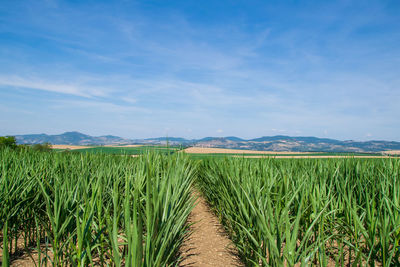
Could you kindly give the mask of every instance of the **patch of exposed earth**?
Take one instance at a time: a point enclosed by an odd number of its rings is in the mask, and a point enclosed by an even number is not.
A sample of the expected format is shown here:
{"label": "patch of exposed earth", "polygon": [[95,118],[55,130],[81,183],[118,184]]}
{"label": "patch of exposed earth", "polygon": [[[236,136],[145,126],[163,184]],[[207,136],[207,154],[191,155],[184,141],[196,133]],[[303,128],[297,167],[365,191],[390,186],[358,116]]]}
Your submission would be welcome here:
{"label": "patch of exposed earth", "polygon": [[387,151],[382,151],[383,154],[390,155],[400,155],[400,150],[391,150]]}
{"label": "patch of exposed earth", "polygon": [[194,193],[198,198],[196,204],[189,217],[189,224],[193,224],[191,226],[192,234],[184,240],[184,244],[181,248],[181,253],[184,259],[180,266],[190,267],[201,267],[214,266],[218,267],[229,266],[243,266],[238,258],[237,253],[233,244],[222,227],[214,213],[212,213],[203,197],[201,197],[199,193]]}

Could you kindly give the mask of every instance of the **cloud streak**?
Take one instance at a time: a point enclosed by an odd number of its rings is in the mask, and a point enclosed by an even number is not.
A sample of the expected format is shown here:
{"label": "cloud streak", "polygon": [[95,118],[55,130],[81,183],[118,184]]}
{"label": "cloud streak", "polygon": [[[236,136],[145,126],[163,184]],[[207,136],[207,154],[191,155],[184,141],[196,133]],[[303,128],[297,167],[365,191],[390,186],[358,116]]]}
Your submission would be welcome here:
{"label": "cloud streak", "polygon": [[106,89],[82,85],[69,83],[55,82],[49,82],[48,80],[44,80],[35,78],[28,78],[17,76],[0,76],[0,86],[8,87],[27,88],[46,91],[57,93],[77,96],[90,98],[91,97],[102,97],[106,96]]}

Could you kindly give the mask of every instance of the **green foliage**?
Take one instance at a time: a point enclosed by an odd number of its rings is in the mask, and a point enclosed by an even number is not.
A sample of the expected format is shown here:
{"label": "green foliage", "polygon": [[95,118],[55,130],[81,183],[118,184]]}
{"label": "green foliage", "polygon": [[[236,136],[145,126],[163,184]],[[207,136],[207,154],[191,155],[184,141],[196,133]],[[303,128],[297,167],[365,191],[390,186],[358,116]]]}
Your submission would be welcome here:
{"label": "green foliage", "polygon": [[105,147],[98,147],[79,149],[73,150],[77,152],[101,154],[108,154],[131,155],[139,155],[146,154],[150,152],[155,152],[163,154],[171,154],[175,152],[180,148],[176,147],[170,147],[168,148],[164,146],[149,146],[127,147],[107,147],[103,146]]}
{"label": "green foliage", "polygon": [[154,147],[162,151],[158,153],[141,150],[142,155],[136,158],[110,155],[102,153],[40,153],[41,149],[11,149],[7,147],[0,150],[0,228],[2,235],[3,250],[2,265],[8,267],[22,241],[28,253],[34,248],[39,254],[38,266],[171,266],[179,264],[178,250],[188,230],[186,222],[193,205],[190,189],[197,176],[198,185],[211,206],[218,215],[238,249],[243,262],[248,266],[365,266],[400,266],[400,159],[272,159],[251,159],[228,157],[217,157],[205,159],[193,159],[183,153],[171,153],[164,147]]}
{"label": "green foliage", "polygon": [[34,247],[39,252],[39,266],[51,265],[56,266],[171,266],[179,263],[178,250],[187,231],[186,220],[193,206],[193,201],[190,191],[194,176],[194,167],[185,155],[179,154],[171,156],[149,153],[137,158],[108,155],[64,153],[42,153],[32,150],[15,150],[5,149],[0,151],[0,228],[3,233],[3,247],[10,253],[4,253],[3,264],[8,267],[9,261],[17,250],[17,240],[22,240],[27,252]]}
{"label": "green foliage", "polygon": [[282,153],[276,154],[272,153],[268,154],[250,153],[187,153],[193,159],[210,159],[215,158],[238,157],[238,158],[245,157],[256,157],[254,156],[261,157],[267,158],[279,156],[286,156],[290,157],[303,156],[309,157],[318,156],[316,157],[335,156],[351,157],[362,156],[376,156],[380,157],[383,155],[380,153],[348,153],[342,152],[344,153],[324,152],[317,152],[313,153],[302,153],[298,154],[288,153]]}
{"label": "green foliage", "polygon": [[16,142],[16,138],[13,136],[1,136],[0,139],[0,148],[3,148],[7,147],[12,148],[16,148],[17,146]]}
{"label": "green foliage", "polygon": [[319,160],[313,159],[291,159],[287,160],[265,159],[256,160],[233,158],[205,160],[200,168],[199,186],[209,202],[219,216],[237,247],[244,262],[250,266],[290,266],[299,265],[326,266],[330,263],[339,266],[400,266],[400,159],[376,159],[372,160],[342,159]]}
{"label": "green foliage", "polygon": [[50,143],[45,143],[41,144],[36,144],[32,145],[32,149],[35,151],[45,152],[49,152],[52,151],[52,147]]}

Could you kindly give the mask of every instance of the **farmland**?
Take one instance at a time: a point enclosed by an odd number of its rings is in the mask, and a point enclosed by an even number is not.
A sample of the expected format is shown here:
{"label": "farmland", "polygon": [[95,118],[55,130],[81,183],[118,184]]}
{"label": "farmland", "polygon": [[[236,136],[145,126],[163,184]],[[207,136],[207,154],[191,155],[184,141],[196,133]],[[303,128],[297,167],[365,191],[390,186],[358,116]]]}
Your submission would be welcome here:
{"label": "farmland", "polygon": [[171,154],[180,150],[180,147],[174,146],[169,147],[165,146],[96,146],[90,147],[86,146],[86,147],[73,146],[73,150],[67,149],[62,149],[56,148],[55,151],[59,152],[70,151],[83,153],[98,154],[106,154],[129,155],[140,155],[152,152],[164,154]]}
{"label": "farmland", "polygon": [[285,158],[339,158],[346,157],[369,158],[375,158],[388,157],[388,155],[384,155],[381,153],[357,153],[341,152],[343,153],[335,152],[288,152],[266,151],[243,150],[235,149],[208,148],[194,147],[185,148],[180,146],[164,146],[150,145],[120,146],[57,146],[53,146],[55,151],[59,152],[70,151],[84,153],[129,155],[142,155],[150,152],[154,152],[166,154],[171,154],[179,152],[184,152],[193,159],[221,158],[228,157],[260,158],[264,157]]}
{"label": "farmland", "polygon": [[380,153],[355,153],[341,152],[343,153],[335,152],[288,152],[266,151],[243,150],[233,149],[209,148],[194,147],[190,147],[183,150],[193,159],[201,159],[199,160],[214,158],[214,159],[221,158],[231,157],[246,158],[347,158],[385,158],[389,157]]}
{"label": "farmland", "polygon": [[324,266],[331,265],[342,266],[359,265],[380,266],[400,266],[400,241],[400,161],[396,159],[380,160],[336,159],[320,160],[322,159],[288,160],[264,159],[256,161],[248,159],[226,158],[220,161],[214,160],[204,161],[199,179],[199,185],[204,195],[220,218],[238,249],[242,259],[248,265],[276,266],[313,265]]}
{"label": "farmland", "polygon": [[11,259],[15,258],[21,251],[35,256],[36,261],[43,266],[47,264],[55,266],[86,266],[96,264],[118,266],[159,266],[172,265],[178,262],[178,250],[187,231],[186,220],[193,206],[190,190],[194,177],[194,167],[184,155],[178,154],[169,157],[159,153],[148,153],[146,157],[122,157],[104,154],[44,153],[27,150],[15,151],[3,148],[0,152],[1,163],[0,168],[0,222],[2,247],[1,258],[3,266],[7,266]]}
{"label": "farmland", "polygon": [[[179,147],[145,146],[140,147],[92,147],[76,149],[74,153],[62,153],[61,149],[53,153],[5,149],[0,149],[0,221],[1,259],[3,266],[16,263],[20,254],[27,255],[30,262],[59,266],[108,266],[175,266],[181,261],[180,249],[189,232],[188,217],[194,206],[193,189],[203,197],[219,220],[235,246],[241,261],[247,266],[351,266],[396,266],[400,265],[400,160],[396,158],[355,158],[348,154],[336,154],[344,158],[305,158],[299,159],[273,158],[278,155],[294,156],[290,153],[269,154],[266,158],[245,158],[244,155],[258,156],[258,154],[219,153],[211,154],[184,154]],[[143,155],[139,157],[121,157],[120,155]],[[308,156],[318,155],[322,153],[309,153]]]}

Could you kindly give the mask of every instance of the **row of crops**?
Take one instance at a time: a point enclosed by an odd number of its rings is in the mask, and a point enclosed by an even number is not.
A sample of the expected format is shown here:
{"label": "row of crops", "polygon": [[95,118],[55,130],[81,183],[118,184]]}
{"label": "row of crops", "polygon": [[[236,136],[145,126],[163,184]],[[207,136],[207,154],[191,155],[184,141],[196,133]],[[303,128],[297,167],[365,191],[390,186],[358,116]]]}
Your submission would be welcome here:
{"label": "row of crops", "polygon": [[[181,147],[171,146],[148,146],[126,147],[115,147],[97,146],[99,147],[94,147],[79,149],[71,150],[74,152],[86,153],[105,154],[131,155],[141,155],[146,154],[150,152],[152,153],[167,154],[172,154],[182,149]],[[66,151],[64,150],[58,150],[61,151]]]}
{"label": "row of crops", "polygon": [[179,248],[190,231],[186,222],[194,203],[191,193],[194,184],[201,191],[219,218],[236,246],[243,263],[249,266],[400,266],[400,159],[251,159],[227,157],[223,158],[193,159],[182,153],[167,154],[151,152],[135,158],[119,155],[83,153],[47,153],[24,150],[0,149],[0,260],[3,266],[7,266],[21,253],[30,255],[37,266],[172,266],[180,263]]}
{"label": "row of crops", "polygon": [[249,266],[302,266],[308,265],[319,266],[400,266],[400,161],[396,159],[380,159],[368,160],[346,159],[322,160],[310,159],[282,160],[270,159],[258,160],[227,158],[219,161],[213,160],[204,161],[199,179],[200,188],[226,228],[237,248],[244,263]]}
{"label": "row of crops", "polygon": [[92,266],[97,264],[103,266],[160,266],[173,265],[179,262],[178,251],[187,230],[186,220],[193,206],[193,200],[190,192],[194,176],[193,164],[183,155],[176,154],[172,156],[150,153],[143,157],[134,158],[122,156],[83,154],[40,153],[27,150],[15,151],[3,148],[0,152],[0,222],[2,250],[1,260],[3,266],[8,266],[10,259],[22,250],[31,255],[35,251],[37,266]]}

